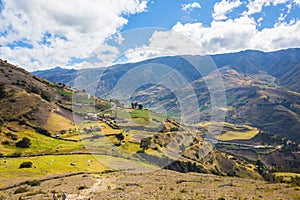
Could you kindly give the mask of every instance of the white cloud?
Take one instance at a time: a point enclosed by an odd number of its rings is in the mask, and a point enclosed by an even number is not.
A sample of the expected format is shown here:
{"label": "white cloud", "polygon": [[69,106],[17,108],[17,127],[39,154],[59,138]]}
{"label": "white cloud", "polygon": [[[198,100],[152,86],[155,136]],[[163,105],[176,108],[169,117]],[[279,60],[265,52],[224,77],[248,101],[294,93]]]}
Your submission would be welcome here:
{"label": "white cloud", "polygon": [[250,0],[247,6],[248,10],[246,13],[247,15],[251,15],[256,13],[260,13],[262,11],[263,7],[268,6],[272,6],[270,5],[276,6],[280,4],[288,4],[287,6],[289,9],[291,1],[293,4],[300,6],[300,0]]}
{"label": "white cloud", "polygon": [[253,19],[248,17],[242,17],[234,20],[220,21],[213,21],[210,27],[205,27],[200,24],[184,24],[178,23],[172,28],[177,32],[190,37],[204,49],[206,54],[207,53],[211,54],[216,53],[220,53],[245,49],[249,47],[249,43],[252,35],[254,35],[256,31],[256,25]]}
{"label": "white cloud", "polygon": [[125,54],[129,61],[133,62],[161,56],[172,55],[198,55],[215,54],[233,52],[250,49],[254,49],[264,51],[272,51],[289,48],[298,48],[300,45],[300,21],[292,21],[289,24],[285,23],[278,24],[272,28],[267,28],[260,30],[257,29],[257,25],[254,19],[248,16],[241,16],[240,18],[225,20],[227,21],[213,21],[210,27],[206,27],[201,23],[191,23],[183,24],[179,22],[173,27],[171,31],[158,31],[153,34],[148,45],[144,45],[133,49],[128,50]]}
{"label": "white cloud", "polygon": [[197,8],[200,9],[201,9],[201,5],[197,2],[192,2],[194,3],[186,4],[182,4],[182,10],[187,13],[189,14],[192,10]]}
{"label": "white cloud", "polygon": [[193,40],[199,44],[202,48],[206,50],[206,53],[212,54],[219,53],[231,52],[249,49],[255,49],[265,51],[270,51],[287,48],[300,47],[300,21],[290,24],[279,24],[278,26],[268,29],[266,28],[259,31],[255,22],[254,19],[247,16],[244,16],[236,19],[224,21],[212,22],[211,27],[204,27],[200,24],[195,23],[193,24],[184,24],[178,23],[172,28],[182,34],[193,38]]}
{"label": "white cloud", "polygon": [[293,0],[293,1],[296,5],[300,6],[300,0]]}
{"label": "white cloud", "polygon": [[252,48],[266,51],[270,51],[288,48],[299,48],[300,44],[300,21],[299,21],[292,24],[280,24],[273,28],[266,28],[254,35],[251,41],[253,43]]}
{"label": "white cloud", "polygon": [[217,2],[214,6],[214,10],[213,15],[214,20],[226,20],[227,18],[227,14],[233,11],[233,9],[234,9],[242,5],[242,2],[239,0],[232,1],[228,0],[222,0],[221,2]]}
{"label": "white cloud", "polygon": [[[30,70],[34,70],[42,67],[47,68],[59,65],[66,66],[71,57],[85,58],[100,44],[104,41],[104,39],[117,32],[121,27],[127,23],[127,19],[123,16],[146,11],[147,5],[146,0],[66,0],[62,1],[58,0],[47,1],[33,0],[20,1],[16,0],[3,0],[4,7],[0,14],[0,29],[2,33],[8,33],[0,35],[0,56],[5,58],[14,63],[19,64]],[[32,49],[25,48],[17,49],[11,49],[4,46],[12,43],[24,40],[33,45]],[[31,64],[30,60],[37,60]]]}
{"label": "white cloud", "polygon": [[164,56],[187,55],[197,55],[205,53],[198,44],[194,42],[191,38],[178,33],[175,31],[169,30],[171,31],[155,31],[152,35],[149,41],[149,45],[143,45],[139,47],[127,50],[124,54],[129,62],[136,62],[152,58]]}

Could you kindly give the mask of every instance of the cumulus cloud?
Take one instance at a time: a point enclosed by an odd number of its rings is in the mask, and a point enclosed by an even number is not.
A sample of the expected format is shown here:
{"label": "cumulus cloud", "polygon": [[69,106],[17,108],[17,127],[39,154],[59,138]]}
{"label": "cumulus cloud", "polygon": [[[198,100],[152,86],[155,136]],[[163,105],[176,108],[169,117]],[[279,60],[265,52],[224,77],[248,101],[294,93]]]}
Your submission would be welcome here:
{"label": "cumulus cloud", "polygon": [[[127,23],[127,19],[123,16],[147,11],[147,0],[88,0],[84,1],[78,0],[66,0],[62,1],[58,0],[49,1],[31,0],[22,1],[14,0],[2,0],[3,8],[0,14],[0,55],[14,63],[17,63],[30,70],[34,70],[42,67],[47,68],[59,65],[63,66],[67,65],[71,57],[82,58],[88,57],[91,52],[108,37],[118,31],[121,27]],[[8,48],[12,44],[20,44],[21,42],[30,44],[30,48],[19,48],[18,45],[14,48]]]}
{"label": "cumulus cloud", "polygon": [[187,24],[177,23],[173,28],[173,30],[179,33],[187,36],[193,39],[197,43],[201,46],[204,51],[209,54],[227,52],[241,50],[249,48],[250,44],[251,37],[256,34],[256,25],[254,19],[245,16],[240,18],[234,19],[235,20],[230,19],[226,21],[213,21],[210,27],[206,27],[201,24],[197,23],[191,24]]}
{"label": "cumulus cloud", "polygon": [[231,52],[249,49],[255,49],[265,51],[272,51],[287,48],[300,47],[300,21],[290,24],[280,24],[271,28],[266,28],[259,31],[255,22],[254,19],[247,16],[243,16],[234,20],[230,19],[226,21],[216,21],[212,22],[211,27],[204,27],[200,24],[196,23],[192,24],[184,24],[178,23],[172,28],[176,31],[191,38],[210,54]]}
{"label": "cumulus cloud", "polygon": [[239,0],[232,1],[228,0],[222,0],[221,2],[217,2],[214,6],[214,10],[213,15],[214,20],[226,20],[227,18],[227,14],[233,11],[233,9],[237,8],[242,5],[242,2]]}
{"label": "cumulus cloud", "polygon": [[286,13],[283,11],[278,17],[278,22],[275,21],[273,27],[267,28],[261,27],[261,23],[264,19],[263,17],[255,18],[252,14],[261,11],[262,7],[270,5],[276,6],[287,2],[287,0],[251,0],[246,7],[247,13],[242,13],[237,18],[228,19],[226,15],[230,13],[234,9],[242,5],[241,0],[233,1],[223,0],[214,5],[213,19],[209,25],[204,25],[202,22],[188,23],[177,22],[170,31],[158,31],[153,34],[148,45],[144,45],[130,49],[125,53],[129,61],[138,61],[150,58],[169,55],[201,55],[234,52],[251,49],[266,51],[272,51],[289,48],[299,48],[300,44],[300,21],[292,18],[289,22],[285,20],[295,6],[298,6],[297,1],[288,1]]}
{"label": "cumulus cloud", "polygon": [[173,30],[169,31],[155,31],[149,40],[149,45],[142,45],[138,47],[127,50],[124,54],[128,62],[136,62],[152,58],[164,56],[187,55],[200,55],[206,52],[195,42],[190,38],[181,34],[180,34]]}
{"label": "cumulus cloud", "polygon": [[201,5],[197,2],[192,2],[194,3],[186,4],[182,4],[182,10],[187,13],[189,14],[193,9],[198,9],[196,8],[201,9]]}
{"label": "cumulus cloud", "polygon": [[248,14],[246,15],[251,15],[256,13],[260,13],[262,11],[263,7],[268,6],[272,6],[270,5],[276,6],[280,4],[286,4],[290,5],[290,3],[294,3],[296,5],[300,6],[300,0],[251,0],[247,5],[248,11],[244,13]]}
{"label": "cumulus cloud", "polygon": [[300,21],[292,21],[289,24],[285,23],[278,24],[272,28],[265,28],[259,31],[254,18],[247,16],[242,16],[235,19],[229,19],[225,21],[213,21],[209,27],[205,26],[201,23],[189,23],[183,24],[179,22],[169,31],[158,31],[153,34],[149,42],[149,45],[145,45],[128,50],[125,54],[129,61],[135,62],[155,57],[171,55],[202,55],[235,52],[243,50],[254,49],[264,51],[273,51],[288,48],[298,48],[300,45]]}

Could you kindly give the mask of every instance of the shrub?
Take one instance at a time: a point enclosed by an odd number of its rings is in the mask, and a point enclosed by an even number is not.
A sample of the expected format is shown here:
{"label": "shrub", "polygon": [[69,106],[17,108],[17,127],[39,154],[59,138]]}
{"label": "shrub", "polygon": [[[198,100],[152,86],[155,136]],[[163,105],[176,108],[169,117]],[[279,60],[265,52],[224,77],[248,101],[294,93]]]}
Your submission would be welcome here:
{"label": "shrub", "polygon": [[21,140],[16,143],[16,147],[23,148],[29,148],[30,144],[31,146],[30,139],[26,137],[23,137],[22,140]]}
{"label": "shrub", "polygon": [[76,189],[81,190],[88,189],[88,187],[84,185],[85,186],[80,186]]}
{"label": "shrub", "polygon": [[43,128],[39,127],[37,127],[36,130],[38,133],[46,136],[51,136],[51,133],[47,130]]}
{"label": "shrub", "polygon": [[21,153],[20,152],[16,152],[12,154],[11,153],[11,157],[20,157],[21,155]]}
{"label": "shrub", "polygon": [[49,93],[45,91],[42,91],[41,93],[41,97],[45,100],[49,102],[51,101],[51,97]]}
{"label": "shrub", "polygon": [[187,193],[188,191],[184,189],[180,190],[180,193]]}
{"label": "shrub", "polygon": [[19,139],[18,138],[17,135],[10,133],[5,133],[5,135],[15,141]]}
{"label": "shrub", "polygon": [[124,136],[121,132],[119,135],[118,133],[115,137],[120,141],[124,140],[125,137]]}
{"label": "shrub", "polygon": [[41,95],[41,91],[40,88],[39,88],[36,86],[32,86],[30,89],[31,92],[39,95],[40,93]]}
{"label": "shrub", "polygon": [[27,187],[19,187],[21,188],[17,188],[14,192],[14,194],[23,193],[28,191]]}
{"label": "shrub", "polygon": [[32,168],[32,162],[24,162],[20,164],[19,168]]}
{"label": "shrub", "polygon": [[300,186],[300,177],[296,176],[297,177],[291,177],[291,181],[290,181],[293,187],[294,186]]}
{"label": "shrub", "polygon": [[11,143],[7,140],[3,141],[0,143],[3,145],[9,145]]}
{"label": "shrub", "polygon": [[140,149],[141,147],[143,151],[147,150],[151,144],[151,138],[143,138],[142,140],[141,138],[140,147]]}
{"label": "shrub", "polygon": [[5,90],[5,84],[4,83],[0,83],[0,99],[4,98],[7,94],[7,92]]}
{"label": "shrub", "polygon": [[38,186],[42,183],[41,182],[40,180],[34,180],[30,181],[26,181],[26,184],[32,186],[32,187],[37,186]]}
{"label": "shrub", "polygon": [[175,132],[175,131],[179,131],[179,128],[177,127],[171,127],[170,131]]}

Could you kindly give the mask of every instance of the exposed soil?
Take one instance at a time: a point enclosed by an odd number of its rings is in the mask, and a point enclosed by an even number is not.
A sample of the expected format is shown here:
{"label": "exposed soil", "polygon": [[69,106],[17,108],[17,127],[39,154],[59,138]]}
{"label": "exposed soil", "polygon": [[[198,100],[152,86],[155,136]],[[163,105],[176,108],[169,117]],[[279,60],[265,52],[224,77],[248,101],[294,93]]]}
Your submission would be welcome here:
{"label": "exposed soil", "polygon": [[147,173],[114,172],[105,174],[93,175],[80,175],[42,182],[40,186],[32,187],[27,185],[28,192],[17,194],[13,194],[16,188],[0,192],[4,199],[51,199],[54,192],[59,198],[64,191],[67,195],[67,199],[73,200],[78,199],[93,199],[97,200],[102,199],[213,199],[220,199],[218,198],[232,199],[300,199],[300,189],[286,184],[272,184],[258,180],[227,177],[223,177],[212,175],[192,173],[181,173],[165,170],[160,170],[153,172]]}

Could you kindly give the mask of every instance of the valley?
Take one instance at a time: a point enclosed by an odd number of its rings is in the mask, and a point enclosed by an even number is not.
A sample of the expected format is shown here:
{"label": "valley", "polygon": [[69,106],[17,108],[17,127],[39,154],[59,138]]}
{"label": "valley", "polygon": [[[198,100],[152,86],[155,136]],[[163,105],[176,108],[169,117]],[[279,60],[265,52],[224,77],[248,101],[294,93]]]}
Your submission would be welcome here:
{"label": "valley", "polygon": [[[300,148],[299,143],[299,120],[300,96],[297,89],[298,81],[289,81],[289,86],[285,81],[288,74],[273,62],[263,67],[259,64],[273,56],[286,55],[285,51],[267,54],[259,52],[248,51],[235,54],[213,56],[224,82],[227,108],[218,108],[218,113],[226,113],[224,122],[210,121],[211,100],[205,83],[215,80],[217,73],[213,71],[199,77],[189,64],[179,57],[165,57],[142,62],[170,65],[187,77],[195,92],[199,106],[196,111],[200,116],[199,120],[189,124],[182,122],[179,104],[175,94],[186,90],[172,92],[161,85],[150,84],[139,88],[130,99],[131,103],[138,102],[136,106],[120,99],[105,99],[122,73],[142,63],[136,63],[112,66],[105,70],[99,69],[85,70],[83,74],[103,73],[104,80],[98,87],[94,97],[89,89],[95,86],[86,79],[80,79],[88,86],[84,88],[72,88],[77,71],[58,68],[30,73],[17,66],[7,63],[0,65],[0,87],[0,128],[0,199],[51,199],[52,195],[66,193],[69,198],[78,199],[88,198],[97,199],[113,198],[118,199],[134,199],[137,195],[142,199],[160,199],[166,196],[173,199],[299,199]],[[161,109],[151,109],[158,102]],[[242,64],[247,57],[247,66]],[[195,110],[187,105],[186,110]],[[299,52],[298,48],[288,51]],[[288,62],[278,61],[278,63],[288,64]],[[248,191],[240,194],[241,189]],[[190,96],[185,96],[187,103]]]}

